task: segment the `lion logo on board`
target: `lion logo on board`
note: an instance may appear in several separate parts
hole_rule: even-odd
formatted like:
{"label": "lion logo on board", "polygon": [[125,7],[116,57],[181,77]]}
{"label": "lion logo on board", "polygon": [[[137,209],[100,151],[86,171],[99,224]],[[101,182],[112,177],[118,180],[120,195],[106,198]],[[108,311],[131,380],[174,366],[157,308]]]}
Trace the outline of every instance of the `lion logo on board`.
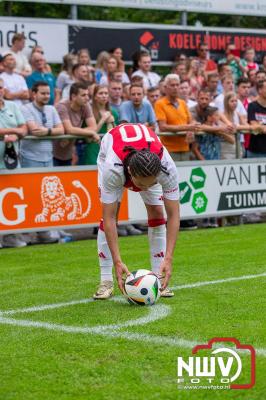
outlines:
{"label": "lion logo on board", "polygon": [[43,207],[41,213],[36,215],[35,222],[39,223],[51,221],[53,222],[66,220],[70,221],[83,219],[89,214],[91,207],[91,200],[89,192],[83,184],[78,180],[71,181],[75,187],[83,190],[87,198],[87,208],[83,213],[82,208],[82,204],[80,198],[76,193],[71,193],[68,197],[65,193],[65,191],[60,179],[56,176],[47,176],[42,179],[41,192],[41,198]]}

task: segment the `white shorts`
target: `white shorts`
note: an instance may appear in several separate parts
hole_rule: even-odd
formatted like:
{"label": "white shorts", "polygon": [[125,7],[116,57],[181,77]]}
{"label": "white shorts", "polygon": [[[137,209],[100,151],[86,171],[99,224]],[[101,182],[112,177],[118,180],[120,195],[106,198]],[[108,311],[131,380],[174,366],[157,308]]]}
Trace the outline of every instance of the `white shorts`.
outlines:
{"label": "white shorts", "polygon": [[[163,206],[164,202],[163,201],[163,195],[162,188],[160,184],[156,184],[147,190],[138,192],[142,198],[143,202],[148,205],[159,205]],[[125,188],[124,187],[120,188],[115,191],[112,191],[112,193],[103,193],[102,188],[99,181],[99,186],[100,198],[101,202],[107,203],[120,202],[122,198],[123,192]]]}

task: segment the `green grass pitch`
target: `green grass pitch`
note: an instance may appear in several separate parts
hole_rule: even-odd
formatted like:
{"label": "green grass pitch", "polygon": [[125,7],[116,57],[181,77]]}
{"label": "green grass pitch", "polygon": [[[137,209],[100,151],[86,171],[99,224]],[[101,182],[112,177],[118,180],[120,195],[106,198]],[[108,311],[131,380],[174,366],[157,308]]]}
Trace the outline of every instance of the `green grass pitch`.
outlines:
{"label": "green grass pitch", "polygon": [[[0,311],[4,311],[62,303],[75,302],[70,305],[2,314],[2,318],[8,318],[9,323],[0,322],[0,400],[163,400],[190,399],[195,400],[230,399],[266,400],[266,303],[265,298],[266,280],[265,276],[177,290],[173,299],[161,299],[155,307],[131,306],[125,302],[117,301],[77,302],[92,296],[98,284],[98,269],[96,242],[91,240],[59,245],[34,246],[21,249],[4,249],[0,251]],[[266,224],[261,224],[181,233],[176,249],[173,266],[174,270],[170,286],[178,286],[198,282],[261,274],[266,271]],[[203,344],[213,337],[230,337],[237,337],[242,343],[251,344],[262,352],[256,357],[256,386],[249,390],[201,390],[193,391],[177,389],[177,373],[176,361],[178,356],[186,358],[191,355],[190,343]],[[145,236],[120,238],[121,253],[130,270],[149,267],[148,241]],[[106,330],[106,324],[112,327]]]}

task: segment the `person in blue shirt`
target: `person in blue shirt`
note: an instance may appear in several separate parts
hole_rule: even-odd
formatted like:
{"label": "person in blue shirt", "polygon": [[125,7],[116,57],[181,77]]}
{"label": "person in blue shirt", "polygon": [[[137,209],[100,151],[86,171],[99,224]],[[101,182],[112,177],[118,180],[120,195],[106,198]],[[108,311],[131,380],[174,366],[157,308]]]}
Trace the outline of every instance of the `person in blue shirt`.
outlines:
{"label": "person in blue shirt", "polygon": [[130,123],[141,123],[154,129],[156,124],[156,117],[153,109],[149,101],[144,99],[144,89],[142,85],[136,84],[131,84],[129,91],[129,96],[130,100],[123,102],[120,107],[120,121],[121,123],[125,122]]}
{"label": "person in blue shirt", "polygon": [[32,66],[33,66],[33,70],[32,74],[28,75],[26,78],[26,82],[29,89],[32,89],[33,85],[37,82],[42,81],[47,82],[50,88],[50,94],[49,105],[53,105],[58,102],[57,101],[59,95],[60,96],[58,89],[56,89],[56,80],[55,76],[51,73],[49,72],[45,72],[45,67],[46,63],[45,59],[43,55],[39,53],[34,53],[31,60]]}

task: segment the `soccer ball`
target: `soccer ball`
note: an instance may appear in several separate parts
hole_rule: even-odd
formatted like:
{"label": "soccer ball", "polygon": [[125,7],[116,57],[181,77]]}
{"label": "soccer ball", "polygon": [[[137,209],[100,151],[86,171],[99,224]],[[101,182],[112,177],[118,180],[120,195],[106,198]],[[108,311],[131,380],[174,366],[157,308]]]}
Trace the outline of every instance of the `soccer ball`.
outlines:
{"label": "soccer ball", "polygon": [[156,275],[152,272],[148,270],[144,269],[139,269],[139,270],[132,272],[126,279],[124,287],[127,298],[130,303],[141,305],[153,305],[159,299],[160,295],[160,291],[161,285],[160,281]]}

